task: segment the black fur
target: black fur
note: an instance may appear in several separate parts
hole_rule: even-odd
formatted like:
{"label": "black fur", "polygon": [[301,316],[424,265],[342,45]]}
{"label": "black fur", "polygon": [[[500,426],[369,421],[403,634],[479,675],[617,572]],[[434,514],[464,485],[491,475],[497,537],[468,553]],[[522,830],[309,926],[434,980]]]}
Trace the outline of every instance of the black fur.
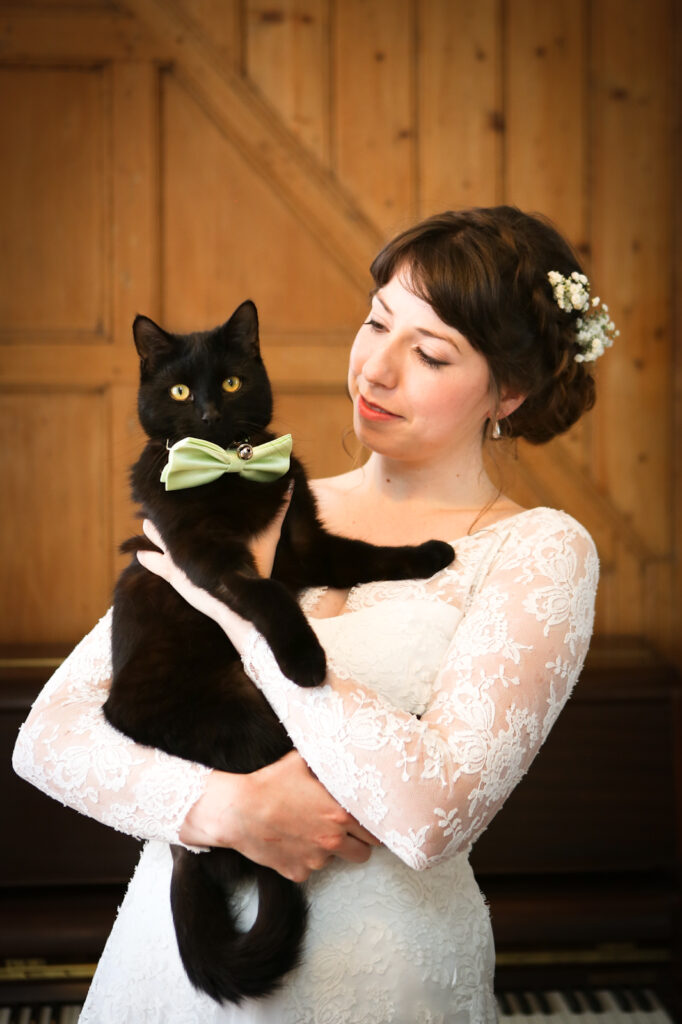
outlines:
{"label": "black fur", "polygon": [[[301,462],[292,456],[290,472],[275,482],[256,483],[231,474],[201,487],[167,492],[159,478],[167,457],[167,444],[191,435],[228,447],[246,438],[255,446],[275,436],[267,431],[272,412],[271,388],[259,353],[257,311],[248,300],[219,329],[190,335],[168,334],[146,317],[137,317],[132,328],[141,363],[138,410],[149,440],[131,474],[133,495],[145,515],[155,522],[176,563],[196,582],[255,624],[266,637],[283,672],[302,686],[317,686],[325,677],[325,655],[295,600],[304,586],[327,585],[341,589],[372,580],[428,577],[453,559],[452,548],[436,540],[414,547],[378,547],[332,535],[321,526]],[[250,773],[286,754],[292,744],[265,699],[247,677],[233,647],[218,625],[190,607],[169,585],[134,562],[122,573],[115,590],[113,621],[113,684],[104,710],[109,722],[137,741],[227,772]],[[192,983],[219,1001],[266,995],[297,964],[306,922],[306,902],[299,886],[227,848],[196,855],[176,846],[171,891],[173,916],[182,962]],[[258,577],[247,543],[277,515],[291,479],[295,484],[271,580]],[[251,878],[258,885],[258,919],[247,933],[237,930],[233,906],[235,886]],[[192,394],[185,402],[172,399],[170,387],[185,384]],[[142,536],[124,543],[123,549],[132,552],[152,545]],[[235,374],[242,380],[239,390],[226,394],[221,382]]]}

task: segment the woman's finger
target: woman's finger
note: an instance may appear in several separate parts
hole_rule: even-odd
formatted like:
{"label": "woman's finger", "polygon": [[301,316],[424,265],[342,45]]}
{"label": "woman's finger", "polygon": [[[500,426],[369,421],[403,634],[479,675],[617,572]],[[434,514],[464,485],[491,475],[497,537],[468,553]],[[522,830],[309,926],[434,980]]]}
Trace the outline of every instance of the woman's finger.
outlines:
{"label": "woman's finger", "polygon": [[159,532],[151,520],[144,518],[142,526],[144,534],[163,552],[166,553],[166,548],[162,538]]}

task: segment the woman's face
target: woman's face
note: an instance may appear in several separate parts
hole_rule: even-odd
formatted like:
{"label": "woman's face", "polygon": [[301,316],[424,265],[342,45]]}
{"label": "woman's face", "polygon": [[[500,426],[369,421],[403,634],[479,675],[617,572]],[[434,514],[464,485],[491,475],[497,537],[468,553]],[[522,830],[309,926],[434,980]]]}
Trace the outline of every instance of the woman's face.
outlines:
{"label": "woman's face", "polygon": [[348,382],[354,408],[354,429],[361,442],[371,449],[387,456],[409,461],[423,461],[461,451],[474,443],[480,449],[484,421],[494,413],[488,364],[459,331],[443,322],[429,304],[410,291],[403,276],[398,274],[375,293],[367,321],[361,326],[351,350]]}

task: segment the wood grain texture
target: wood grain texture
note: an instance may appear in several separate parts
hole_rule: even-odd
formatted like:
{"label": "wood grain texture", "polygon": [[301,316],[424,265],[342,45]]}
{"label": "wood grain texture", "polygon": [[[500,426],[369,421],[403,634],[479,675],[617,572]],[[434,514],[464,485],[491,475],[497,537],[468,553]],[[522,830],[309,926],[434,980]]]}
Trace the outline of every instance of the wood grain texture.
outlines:
{"label": "wood grain texture", "polygon": [[289,129],[325,166],[329,166],[331,147],[330,124],[331,61],[330,46],[330,0],[280,0],[276,6],[261,0],[247,0],[245,6],[246,74]]}
{"label": "wood grain texture", "polygon": [[13,446],[0,445],[0,461],[3,478],[2,515],[4,528],[0,532],[0,557],[2,561],[3,613],[0,617],[0,643],[33,643],[38,635],[43,643],[69,643],[83,634],[105,610],[109,601],[112,541],[108,478],[110,471],[107,448],[108,422],[106,395],[101,391],[52,390],[36,389],[0,391],[0,437],[13,437]]}
{"label": "wood grain texture", "polygon": [[414,8],[412,0],[395,0],[388,6],[384,0],[346,0],[335,5],[333,21],[333,165],[338,176],[373,223],[386,234],[402,221],[413,219],[416,214]]}
{"label": "wood grain texture", "polygon": [[[679,158],[675,112],[679,99],[679,7],[671,0],[581,0],[569,10],[536,0],[285,0],[270,5],[253,0],[47,0],[24,5],[0,2],[0,116],[7,157],[0,167],[0,242],[11,255],[0,279],[0,373],[6,430],[17,415],[22,447],[46,463],[44,499],[9,453],[12,502],[6,509],[15,587],[36,533],[53,561],[53,614],[29,580],[4,626],[8,639],[72,639],[108,591],[116,566],[115,545],[133,524],[125,477],[141,443],[134,407],[137,367],[129,330],[134,313],[143,311],[180,330],[215,325],[248,295],[259,304],[263,348],[277,392],[277,426],[295,431],[297,446],[316,475],[343,470],[353,463],[341,444],[350,419],[345,390],[346,350],[365,311],[369,261],[384,237],[422,215],[457,206],[510,202],[548,214],[580,251],[597,292],[608,302],[622,335],[597,368],[599,398],[594,411],[566,436],[541,449],[522,444],[493,452],[505,488],[525,504],[559,505],[584,522],[597,541],[603,563],[597,621],[599,633],[638,636],[682,662],[679,610],[682,599],[682,385],[679,330]],[[63,456],[50,460],[43,399],[51,421],[85,424],[86,440],[68,439]],[[67,608],[69,558],[85,581],[77,612]],[[80,510],[63,515],[65,478]],[[65,534],[67,525],[87,541],[77,546]],[[85,467],[86,479],[76,478],[70,460]],[[94,508],[97,526],[78,517]],[[27,533],[19,513],[31,506]]]}
{"label": "wood grain texture", "polygon": [[102,341],[110,334],[109,255],[109,191],[110,158],[107,131],[111,76],[101,67],[31,68],[15,66],[0,68],[0,132],[5,152],[13,158],[0,160],[0,248],[5,255],[0,280],[0,340],[18,339],[46,342],[60,332],[79,335],[84,342]]}
{"label": "wood grain texture", "polygon": [[418,30],[420,43],[417,53],[419,216],[425,216],[445,210],[476,205],[493,205],[502,199],[502,187],[504,123],[502,83],[502,13],[500,0],[425,0],[417,5]]}

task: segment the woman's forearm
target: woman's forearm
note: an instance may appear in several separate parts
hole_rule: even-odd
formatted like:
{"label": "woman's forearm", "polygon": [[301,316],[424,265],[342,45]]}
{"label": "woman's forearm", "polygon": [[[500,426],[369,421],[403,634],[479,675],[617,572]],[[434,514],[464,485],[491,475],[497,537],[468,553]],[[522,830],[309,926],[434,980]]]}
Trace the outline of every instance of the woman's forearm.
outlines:
{"label": "woman's forearm", "polygon": [[135,743],[110,725],[103,716],[102,707],[108,695],[111,677],[111,614],[107,613],[64,662],[44,687],[19,733],[13,755],[13,765],[17,774],[50,796],[86,815],[138,838],[178,842],[181,828],[188,812],[202,795],[210,769]]}

